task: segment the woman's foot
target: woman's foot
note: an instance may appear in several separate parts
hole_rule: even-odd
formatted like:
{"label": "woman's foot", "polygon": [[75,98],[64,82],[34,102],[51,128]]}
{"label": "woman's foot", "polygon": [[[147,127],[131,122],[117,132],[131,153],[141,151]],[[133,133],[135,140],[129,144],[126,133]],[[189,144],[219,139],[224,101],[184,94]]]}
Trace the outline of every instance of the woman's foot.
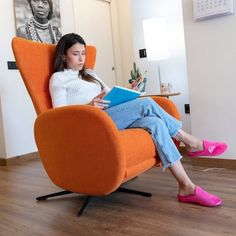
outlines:
{"label": "woman's foot", "polygon": [[179,184],[179,190],[178,195],[185,196],[185,195],[194,194],[195,188],[196,187],[192,181],[188,181],[188,182],[183,184],[183,182],[180,186]]}
{"label": "woman's foot", "polygon": [[191,146],[187,144],[185,144],[185,150],[188,152],[194,152],[203,150],[204,146],[203,145],[203,141],[201,140],[196,143],[196,144]]}
{"label": "woman's foot", "polygon": [[222,200],[219,197],[209,193],[202,189],[201,187],[197,186],[196,186],[193,193],[192,194],[184,195],[178,194],[177,197],[180,203],[181,202],[188,203],[192,203],[203,206],[212,207],[220,206],[222,204]]}
{"label": "woman's foot", "polygon": [[186,150],[188,155],[192,157],[203,156],[217,156],[223,154],[227,149],[227,144],[223,142],[217,142],[206,140],[202,140],[191,135],[182,130],[179,130],[175,137],[173,137],[180,141],[181,141],[185,144]]}
{"label": "woman's foot", "polygon": [[223,154],[227,149],[227,144],[223,142],[214,142],[206,140],[203,140],[203,145],[202,149],[198,150],[188,150],[187,154],[192,157],[205,156],[217,156]]}
{"label": "woman's foot", "polygon": [[185,145],[186,151],[191,152],[199,151],[203,149],[203,141],[200,139],[189,134],[182,130],[179,130],[175,137],[174,138],[178,139],[176,140],[182,141]]}

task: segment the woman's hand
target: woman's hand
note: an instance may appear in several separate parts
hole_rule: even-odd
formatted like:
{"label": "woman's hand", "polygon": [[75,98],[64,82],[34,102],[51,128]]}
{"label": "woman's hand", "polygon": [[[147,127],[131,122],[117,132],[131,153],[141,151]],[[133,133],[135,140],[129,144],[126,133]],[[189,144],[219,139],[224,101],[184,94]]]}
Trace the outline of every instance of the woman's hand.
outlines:
{"label": "woman's hand", "polygon": [[106,93],[105,91],[101,92],[100,94],[93,98],[93,100],[87,105],[91,105],[97,107],[101,109],[105,109],[105,108],[109,107],[109,105],[110,101],[104,100],[102,99]]}

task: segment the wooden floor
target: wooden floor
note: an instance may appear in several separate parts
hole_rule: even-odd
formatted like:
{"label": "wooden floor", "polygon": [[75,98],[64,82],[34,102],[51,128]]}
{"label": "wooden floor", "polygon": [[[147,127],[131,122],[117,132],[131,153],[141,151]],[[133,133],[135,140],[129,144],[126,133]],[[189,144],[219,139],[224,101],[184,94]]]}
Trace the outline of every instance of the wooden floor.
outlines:
{"label": "wooden floor", "polygon": [[218,169],[212,169],[205,171],[202,169],[193,169],[189,163],[184,163],[188,173],[194,181],[206,189],[222,197],[224,202],[223,205],[217,208],[207,208],[189,204],[179,203],[176,199],[177,186],[174,180],[168,171],[163,173],[161,169],[153,169],[125,185],[130,188],[153,192],[153,196],[150,198],[122,193],[114,193],[108,196],[94,199],[86,209],[83,216],[79,218],[76,215],[86,196],[73,194],[41,202],[36,202],[35,197],[61,190],[51,183],[43,169],[41,162],[38,160],[32,160],[19,165],[4,167],[0,167],[0,236],[35,236],[39,235],[48,236],[60,236],[68,235],[85,236],[104,235],[119,236],[123,235],[132,236],[136,235],[149,236],[168,235],[178,236],[236,235],[236,170]]}

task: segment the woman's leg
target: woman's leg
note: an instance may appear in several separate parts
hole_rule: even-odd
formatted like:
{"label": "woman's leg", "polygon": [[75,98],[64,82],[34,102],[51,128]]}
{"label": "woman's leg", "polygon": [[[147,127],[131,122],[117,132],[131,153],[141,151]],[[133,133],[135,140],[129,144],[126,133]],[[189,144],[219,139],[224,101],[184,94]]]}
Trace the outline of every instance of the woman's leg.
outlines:
{"label": "woman's leg", "polygon": [[181,195],[187,195],[192,194],[194,193],[195,185],[188,176],[183,167],[180,161],[176,161],[173,166],[170,166],[169,169],[174,177],[175,177],[179,185],[179,190],[178,194]]}
{"label": "woman's leg", "polygon": [[177,196],[179,201],[182,202],[194,203],[205,206],[218,206],[223,202],[220,198],[209,193],[205,191],[198,186],[196,186],[190,179],[184,169],[180,161],[181,156],[168,132],[168,130],[164,122],[160,118],[156,117],[144,117],[132,123],[128,128],[143,128],[150,132],[160,158],[162,160],[163,168],[168,168],[176,179],[178,183],[179,187],[178,195]]}
{"label": "woman's leg", "polygon": [[192,152],[199,151],[203,149],[203,141],[200,139],[191,135],[184,131],[180,129],[177,133],[174,138],[178,140],[183,142],[185,144],[186,150]]}
{"label": "woman's leg", "polygon": [[[148,131],[151,135],[157,150],[159,158],[161,159],[163,167],[163,170],[174,165],[175,162],[180,160],[182,157],[172,139],[165,124],[160,118],[156,117],[144,117],[135,121],[127,127],[130,128],[142,128]],[[177,127],[176,132],[178,129]]]}
{"label": "woman's leg", "polygon": [[227,149],[227,144],[223,142],[217,142],[205,140],[201,140],[187,133],[180,129],[176,134],[174,138],[181,141],[185,144],[187,152],[188,155],[193,157],[204,156],[217,156],[223,154]]}
{"label": "woman's leg", "polygon": [[173,166],[170,166],[169,168],[171,172],[176,179],[179,185],[179,192],[177,196],[178,200],[181,202],[189,203],[193,203],[204,206],[210,207],[214,207],[222,205],[222,201],[219,197],[209,193],[204,190],[200,187],[199,186],[195,186],[186,173],[180,161],[176,161]]}
{"label": "woman's leg", "polygon": [[118,129],[124,129],[137,120],[146,117],[156,117],[161,119],[166,127],[169,134],[172,137],[183,142],[185,145],[189,155],[194,157],[199,156],[216,156],[220,155],[225,152],[227,148],[227,144],[220,142],[214,142],[205,140],[201,140],[181,130],[182,123],[170,115],[156,103],[153,99],[149,98],[140,98],[107,109],[105,110],[117,125]]}
{"label": "woman's leg", "polygon": [[192,202],[202,205],[211,206],[215,206],[221,204],[221,200],[217,197],[214,196],[195,186],[186,173],[180,161],[181,156],[172,139],[171,136],[176,136],[181,127],[181,123],[168,114],[161,108],[149,99],[138,99],[127,103],[104,110],[110,115],[110,116],[116,124],[119,129],[132,128],[144,128],[151,134],[156,147],[156,149],[163,164],[163,168],[169,168],[171,172],[176,179],[179,185],[179,192],[178,197],[179,201]]}
{"label": "woman's leg", "polygon": [[148,131],[151,135],[156,147],[158,153],[163,165],[163,169],[169,168],[171,172],[176,179],[179,185],[179,194],[182,195],[193,194],[195,186],[186,173],[180,161],[182,157],[179,152],[169,134],[164,122],[160,118],[156,117],[145,117],[140,119],[139,119],[131,124],[128,128],[142,128]]}
{"label": "woman's leg", "polygon": [[[181,130],[182,123],[171,116],[166,112],[155,102],[150,98],[142,98],[134,100],[112,107],[105,110],[105,111],[113,120],[116,124],[119,129],[123,129],[135,127],[141,127],[151,130],[153,127],[153,138],[155,143],[164,167],[165,168],[175,161],[181,157],[176,147],[172,141],[171,136],[184,142],[185,143],[189,143],[190,146],[194,146],[196,142],[197,143],[203,143],[199,140],[194,138],[186,133],[184,136],[185,132]],[[163,145],[163,141],[165,143],[169,143],[169,145]],[[203,147],[199,144],[199,150]],[[176,159],[172,160],[174,156]]]}
{"label": "woman's leg", "polygon": [[125,129],[131,124],[137,120],[146,117],[158,117],[164,122],[170,136],[174,136],[176,135],[178,130],[180,130],[182,126],[182,122],[179,121],[170,115],[153,100],[154,99],[148,98],[140,98],[106,109],[105,110],[105,111],[113,120],[116,124],[119,130],[120,129]]}

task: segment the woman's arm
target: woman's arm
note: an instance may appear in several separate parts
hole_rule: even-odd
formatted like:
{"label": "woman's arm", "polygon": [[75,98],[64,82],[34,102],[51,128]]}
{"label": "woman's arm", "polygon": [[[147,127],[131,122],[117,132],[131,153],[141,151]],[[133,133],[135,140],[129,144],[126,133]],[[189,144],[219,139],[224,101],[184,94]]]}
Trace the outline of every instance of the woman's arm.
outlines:
{"label": "woman's arm", "polygon": [[66,89],[64,85],[61,81],[60,78],[57,78],[54,73],[50,79],[49,84],[49,89],[51,97],[52,103],[53,108],[63,106],[68,105],[67,102],[67,96]]}
{"label": "woman's arm", "polygon": [[99,108],[101,109],[105,109],[109,107],[109,105],[110,101],[104,100],[103,99],[104,95],[105,97],[106,92],[104,91],[102,92],[98,95],[92,99],[93,100],[86,105],[89,105],[94,106]]}

